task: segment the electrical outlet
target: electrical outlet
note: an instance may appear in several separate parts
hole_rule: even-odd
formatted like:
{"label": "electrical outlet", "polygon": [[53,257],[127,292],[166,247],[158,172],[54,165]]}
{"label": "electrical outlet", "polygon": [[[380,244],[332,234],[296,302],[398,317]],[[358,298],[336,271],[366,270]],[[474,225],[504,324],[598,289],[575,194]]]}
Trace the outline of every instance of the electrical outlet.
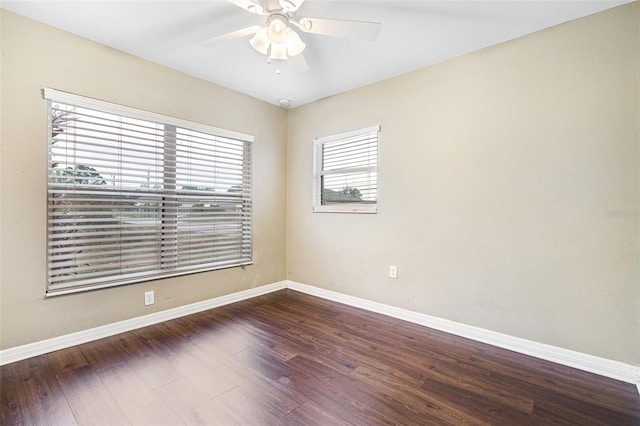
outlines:
{"label": "electrical outlet", "polygon": [[394,265],[390,265],[389,268],[389,277],[395,279],[397,279],[398,275],[398,267]]}
{"label": "electrical outlet", "polygon": [[154,292],[152,289],[151,291],[146,291],[144,294],[144,298],[145,296],[144,302],[145,306],[154,304]]}

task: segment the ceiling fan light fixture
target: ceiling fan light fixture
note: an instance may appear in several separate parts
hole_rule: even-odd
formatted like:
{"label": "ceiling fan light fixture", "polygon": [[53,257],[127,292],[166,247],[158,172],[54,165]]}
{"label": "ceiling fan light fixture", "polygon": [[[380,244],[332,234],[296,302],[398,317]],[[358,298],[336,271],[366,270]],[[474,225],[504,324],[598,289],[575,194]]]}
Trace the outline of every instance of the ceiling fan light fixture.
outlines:
{"label": "ceiling fan light fixture", "polygon": [[267,30],[264,28],[262,28],[256,32],[256,33],[249,42],[252,47],[259,52],[266,55],[268,51],[270,43],[267,33]]}
{"label": "ceiling fan light fixture", "polygon": [[267,34],[270,41],[274,44],[279,43],[283,43],[287,35],[289,29],[287,24],[287,20],[284,16],[278,15],[272,15],[269,20],[267,28]]}
{"label": "ceiling fan light fixture", "polygon": [[295,31],[291,30],[287,32],[286,41],[287,52],[288,56],[295,56],[303,52],[306,46],[299,36]]}
{"label": "ceiling fan light fixture", "polygon": [[287,48],[285,44],[283,43],[273,43],[271,46],[271,50],[270,59],[279,60],[287,60]]}

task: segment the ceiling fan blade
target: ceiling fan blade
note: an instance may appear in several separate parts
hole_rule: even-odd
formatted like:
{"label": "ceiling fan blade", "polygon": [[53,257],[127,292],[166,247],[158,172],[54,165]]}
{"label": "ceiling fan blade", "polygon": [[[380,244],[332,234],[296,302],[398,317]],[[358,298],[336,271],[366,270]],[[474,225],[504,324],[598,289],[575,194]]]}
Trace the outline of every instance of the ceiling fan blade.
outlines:
{"label": "ceiling fan blade", "polygon": [[263,14],[263,9],[261,4],[259,0],[255,1],[251,0],[226,0],[226,1],[235,5],[252,13],[259,14]]}
{"label": "ceiling fan blade", "polygon": [[303,54],[301,53],[297,55],[292,56],[287,59],[288,64],[288,68],[291,72],[295,74],[302,73],[310,69]]}
{"label": "ceiling fan blade", "polygon": [[221,35],[199,41],[198,44],[204,47],[211,47],[221,43],[245,37],[255,33],[262,27],[259,26],[253,26],[238,30]]}
{"label": "ceiling fan blade", "polygon": [[281,7],[285,12],[290,13],[296,12],[300,7],[304,1],[305,0],[279,0],[279,3]]}
{"label": "ceiling fan blade", "polygon": [[367,41],[372,41],[376,39],[380,31],[381,27],[381,23],[371,22],[331,19],[314,18],[302,18],[298,22],[290,21],[300,28],[303,32],[349,38],[354,38]]}

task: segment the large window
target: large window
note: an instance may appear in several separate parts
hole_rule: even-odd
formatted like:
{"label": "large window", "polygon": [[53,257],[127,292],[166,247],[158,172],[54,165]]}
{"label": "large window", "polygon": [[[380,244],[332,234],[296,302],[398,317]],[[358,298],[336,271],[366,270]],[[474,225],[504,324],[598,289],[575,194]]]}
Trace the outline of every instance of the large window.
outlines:
{"label": "large window", "polygon": [[44,89],[49,106],[48,217],[48,267],[47,294],[52,295],[124,284],[165,277],[248,264],[252,263],[252,217],[251,158],[253,137],[49,89]]}
{"label": "large window", "polygon": [[379,126],[374,126],[369,128],[316,138],[314,142],[314,212],[340,212],[373,213],[377,212],[377,154]]}

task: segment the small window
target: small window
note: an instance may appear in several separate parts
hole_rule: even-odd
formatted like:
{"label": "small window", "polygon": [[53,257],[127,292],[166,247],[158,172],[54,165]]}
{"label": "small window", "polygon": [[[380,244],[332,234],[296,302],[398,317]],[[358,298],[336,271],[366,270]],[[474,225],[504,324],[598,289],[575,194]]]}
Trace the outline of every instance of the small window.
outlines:
{"label": "small window", "polygon": [[47,295],[63,294],[248,264],[252,264],[252,241],[251,136],[45,88],[44,97],[49,101]]}
{"label": "small window", "polygon": [[377,213],[377,148],[380,125],[334,135],[315,138],[314,143],[314,212],[332,212]]}

